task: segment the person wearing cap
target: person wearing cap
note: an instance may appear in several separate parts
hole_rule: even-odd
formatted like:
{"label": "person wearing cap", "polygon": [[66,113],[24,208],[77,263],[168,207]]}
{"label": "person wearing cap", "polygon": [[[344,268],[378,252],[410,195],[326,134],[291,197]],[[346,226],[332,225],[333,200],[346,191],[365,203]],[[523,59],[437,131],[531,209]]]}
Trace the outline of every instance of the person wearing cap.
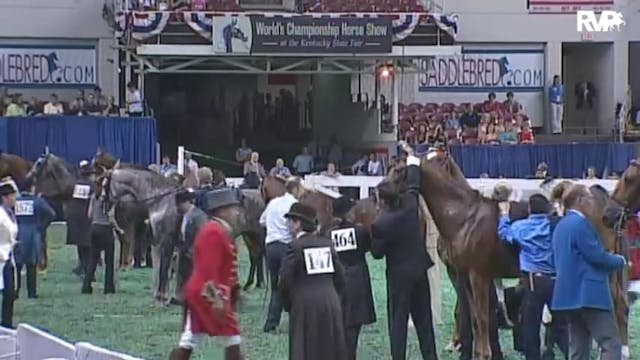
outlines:
{"label": "person wearing cap", "polygon": [[345,273],[331,239],[317,234],[317,215],[313,207],[298,202],[293,204],[285,216],[289,230],[294,238],[291,242],[280,272],[279,291],[285,311],[289,312],[289,360],[348,360],[345,340],[344,317],[341,301],[345,293]]}
{"label": "person wearing cap", "polygon": [[266,255],[267,265],[271,287],[271,294],[267,316],[263,330],[265,332],[270,332],[274,331],[280,322],[282,307],[278,291],[278,282],[281,265],[289,244],[292,240],[292,236],[288,228],[286,220],[284,216],[290,209],[292,205],[297,202],[304,192],[301,179],[297,177],[290,177],[285,184],[286,193],[279,197],[272,199],[267,205],[259,219],[259,223],[262,227],[266,227]]}
{"label": "person wearing cap", "polygon": [[87,215],[91,223],[90,231],[91,243],[88,268],[84,278],[81,292],[84,294],[90,294],[93,292],[91,283],[95,278],[95,272],[102,252],[104,252],[105,276],[103,294],[111,294],[115,293],[114,271],[115,261],[114,255],[115,247],[115,241],[112,223],[107,214],[109,210],[108,206],[102,196],[102,190],[99,183],[96,181],[96,190],[90,200],[88,208]]}
{"label": "person wearing cap", "polygon": [[177,246],[178,250],[178,267],[176,279],[176,284],[174,296],[170,303],[177,304],[183,303],[183,287],[192,271],[192,246],[196,235],[203,224],[207,221],[207,217],[203,210],[195,206],[195,199],[196,193],[190,189],[182,189],[177,192],[175,197],[178,210],[182,217],[180,236],[180,241]]}
{"label": "person wearing cap", "polygon": [[15,263],[13,255],[13,249],[17,242],[18,226],[14,210],[17,199],[17,187],[11,178],[3,178],[0,182],[0,195],[1,199],[0,218],[0,268],[2,271],[2,277],[0,283],[0,288],[2,291],[2,312],[0,326],[7,328],[13,328],[13,307],[15,299]]}
{"label": "person wearing cap", "polygon": [[240,209],[237,195],[233,190],[225,188],[207,192],[205,211],[211,220],[204,223],[196,235],[193,246],[193,269],[189,278],[183,289],[185,312],[183,331],[177,348],[173,349],[169,356],[169,360],[185,360],[190,358],[194,349],[204,335],[216,337],[225,349],[225,360],[242,360],[240,348],[241,338],[235,307],[239,290],[237,270],[237,249],[234,239],[243,217]]}
{"label": "person wearing cap", "polygon": [[335,249],[342,264],[345,268],[346,280],[346,286],[344,303],[346,344],[348,359],[352,360],[356,359],[359,334],[363,325],[371,324],[376,321],[376,316],[372,293],[369,269],[366,260],[366,254],[369,250],[371,243],[371,237],[369,231],[360,224],[356,224],[350,211],[356,203],[345,195],[333,201],[333,216],[336,220],[335,225],[329,232]]}
{"label": "person wearing cap", "polygon": [[37,272],[37,267],[42,253],[41,249],[44,245],[42,239],[42,235],[50,223],[55,217],[55,212],[45,200],[35,195],[35,185],[28,183],[29,190],[22,192],[15,206],[15,213],[19,229],[18,234],[18,243],[15,249],[15,253],[17,277],[17,291],[16,298],[19,293],[21,286],[21,269],[26,266],[27,288],[27,294],[28,298],[37,298],[37,284],[36,280]]}
{"label": "person wearing cap", "polygon": [[90,235],[91,227],[91,222],[88,216],[88,209],[91,196],[93,192],[92,170],[89,162],[83,159],[80,164],[79,176],[74,187],[71,199],[64,205],[64,213],[67,224],[67,230],[66,245],[75,245],[77,249],[78,265],[71,271],[76,275],[82,277],[87,273],[89,263],[91,239]]}
{"label": "person wearing cap", "polygon": [[419,200],[421,179],[420,159],[415,156],[412,148],[405,142],[400,142],[401,147],[408,154],[406,162],[406,191],[402,191],[403,186],[385,180],[376,186],[382,209],[372,228],[372,241],[371,252],[375,259],[386,258],[387,293],[388,301],[388,323],[391,358],[395,360],[406,358],[406,346],[409,315],[412,318],[419,340],[422,357],[426,359],[437,359],[435,344],[428,275],[427,271],[434,264],[427,252],[424,240],[426,235],[420,230]]}

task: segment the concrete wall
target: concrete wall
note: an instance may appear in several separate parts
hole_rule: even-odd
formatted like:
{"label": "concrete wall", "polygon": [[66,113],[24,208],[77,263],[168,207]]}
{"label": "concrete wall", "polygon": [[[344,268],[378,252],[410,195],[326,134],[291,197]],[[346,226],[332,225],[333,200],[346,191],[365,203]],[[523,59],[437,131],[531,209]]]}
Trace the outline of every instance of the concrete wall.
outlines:
{"label": "concrete wall", "polygon": [[[102,87],[104,94],[117,96],[117,68],[113,65],[117,63],[117,53],[113,49],[113,34],[102,17],[102,10],[103,2],[98,0],[58,0],[54,1],[40,0],[2,0],[0,4],[0,44],[45,45],[94,45],[97,49],[98,85]],[[45,98],[53,91],[66,99],[71,99],[77,92],[73,89],[59,89],[51,88],[34,88],[15,90],[9,88],[11,92],[20,92],[28,96],[34,96]]]}

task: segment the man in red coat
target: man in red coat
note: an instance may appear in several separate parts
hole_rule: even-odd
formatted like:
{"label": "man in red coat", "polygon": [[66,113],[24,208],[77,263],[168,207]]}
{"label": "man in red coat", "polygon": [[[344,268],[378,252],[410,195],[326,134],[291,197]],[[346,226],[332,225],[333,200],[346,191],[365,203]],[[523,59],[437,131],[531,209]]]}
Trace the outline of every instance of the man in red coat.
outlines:
{"label": "man in red coat", "polygon": [[193,272],[184,287],[184,299],[186,312],[183,332],[179,344],[170,354],[170,360],[184,360],[189,359],[194,348],[203,335],[216,336],[225,348],[225,360],[241,360],[240,345],[241,341],[239,327],[235,309],[235,304],[239,287],[237,272],[237,253],[232,230],[238,227],[243,218],[236,192],[230,189],[218,189],[206,193],[204,208],[211,220],[206,222],[197,233],[193,247]]}

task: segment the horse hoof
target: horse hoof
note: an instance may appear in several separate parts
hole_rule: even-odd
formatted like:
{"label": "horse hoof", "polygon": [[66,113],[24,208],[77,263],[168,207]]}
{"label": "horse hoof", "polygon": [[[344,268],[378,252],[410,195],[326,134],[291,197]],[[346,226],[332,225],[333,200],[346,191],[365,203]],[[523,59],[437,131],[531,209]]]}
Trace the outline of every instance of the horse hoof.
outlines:
{"label": "horse hoof", "polygon": [[627,360],[630,359],[630,349],[628,345],[624,345],[622,348],[622,358],[623,360]]}

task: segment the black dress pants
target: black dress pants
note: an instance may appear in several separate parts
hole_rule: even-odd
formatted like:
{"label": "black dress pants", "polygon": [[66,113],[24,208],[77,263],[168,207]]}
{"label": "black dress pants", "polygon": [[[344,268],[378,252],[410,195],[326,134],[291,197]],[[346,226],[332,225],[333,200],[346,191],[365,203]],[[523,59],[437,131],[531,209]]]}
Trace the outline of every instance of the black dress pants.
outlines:
{"label": "black dress pants", "polygon": [[104,294],[115,293],[114,274],[114,237],[111,225],[97,225],[93,224],[91,228],[91,248],[89,260],[88,270],[84,278],[82,290],[83,293],[92,293],[91,283],[94,278],[99,259],[102,251],[104,251],[105,263],[105,273]]}
{"label": "black dress pants", "polygon": [[[460,335],[461,351],[460,360],[470,360],[474,357],[473,350],[473,334],[472,330],[473,322],[471,317],[468,299],[465,289],[469,279],[464,275],[458,274],[456,284],[456,290],[460,307]],[[492,356],[492,360],[500,360],[504,358],[500,347],[497,320],[497,303],[498,303],[495,285],[491,281],[489,292],[489,333]]]}
{"label": "black dress pants", "polygon": [[282,262],[288,249],[288,245],[282,242],[276,241],[266,245],[266,250],[267,264],[270,278],[271,290],[271,294],[267,317],[265,324],[265,331],[269,331],[276,328],[280,322],[283,306],[279,294],[278,288],[279,274]]}
{"label": "black dress pants", "polygon": [[2,291],[2,310],[0,326],[7,328],[13,328],[13,316],[15,296],[15,267],[11,261],[7,261],[3,269],[3,275],[4,288]]}
{"label": "black dress pants", "polygon": [[413,276],[407,276],[403,274],[387,274],[387,292],[388,300],[387,304],[389,333],[391,350],[391,356],[393,360],[406,360],[406,348],[409,316],[411,316],[416,330],[423,359],[437,359],[431,305],[429,283],[426,271],[424,273]]}
{"label": "black dress pants", "polygon": [[21,276],[23,266],[25,266],[27,274],[26,273],[27,287],[27,294],[28,298],[37,298],[37,265],[33,264],[24,265],[22,264],[16,264],[17,281],[16,292],[16,298],[18,298],[22,283],[22,274]]}
{"label": "black dress pants", "polygon": [[359,336],[362,326],[363,325],[356,325],[354,326],[349,326],[345,328],[346,341],[347,351],[347,360],[356,360],[357,354],[357,349]]}

